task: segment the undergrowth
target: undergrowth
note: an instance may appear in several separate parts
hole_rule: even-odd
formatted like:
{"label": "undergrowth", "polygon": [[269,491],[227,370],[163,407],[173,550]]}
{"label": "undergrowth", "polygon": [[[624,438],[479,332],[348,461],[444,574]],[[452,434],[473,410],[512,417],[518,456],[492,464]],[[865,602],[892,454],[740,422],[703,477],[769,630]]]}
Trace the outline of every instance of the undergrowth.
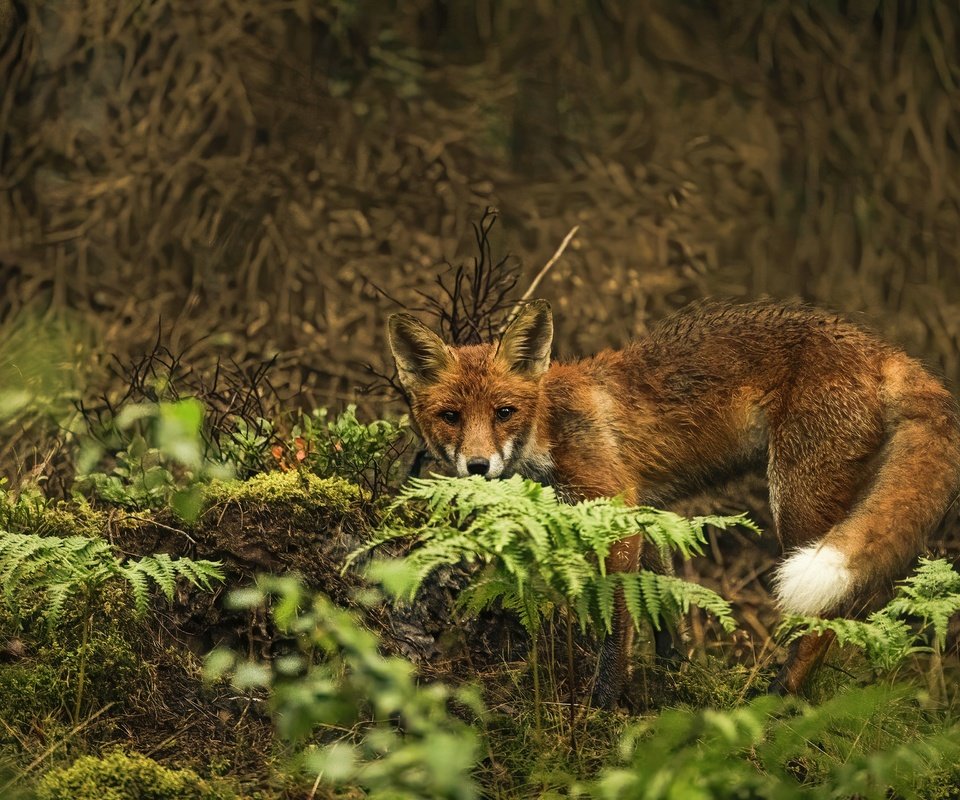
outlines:
{"label": "undergrowth", "polygon": [[[216,564],[200,559],[119,553],[102,534],[132,513],[148,527],[173,506],[184,520],[179,543],[226,517],[241,526],[253,512],[276,527],[274,544],[309,546],[300,532],[316,525],[321,540],[342,516],[363,515],[355,530],[376,529],[351,558],[399,604],[414,607],[442,567],[467,566],[466,584],[454,600],[459,615],[513,612],[533,641],[525,659],[484,666],[476,680],[454,680],[435,664],[428,684],[405,657],[390,608],[373,589],[354,594],[355,611],[348,611],[294,577],[262,577],[250,588],[235,589],[223,614],[239,615],[254,638],[211,653],[206,668],[211,692],[223,690],[234,699],[217,707],[231,724],[267,712],[278,737],[277,751],[257,784],[265,796],[478,797],[706,798],[711,797],[957,797],[960,731],[947,651],[949,626],[960,608],[960,576],[944,561],[927,561],[899,586],[892,603],[864,620],[787,620],[780,640],[804,631],[833,631],[845,645],[862,648],[879,684],[865,689],[840,680],[820,705],[766,697],[742,703],[755,671],[718,660],[671,669],[644,663],[637,672],[651,714],[598,711],[559,694],[563,679],[576,673],[591,637],[610,631],[618,591],[633,624],[643,632],[682,619],[693,605],[708,611],[724,631],[737,626],[730,604],[707,588],[666,574],[606,574],[603,561],[613,543],[637,532],[668,561],[705,552],[705,527],[753,526],[743,516],[684,518],[654,508],[632,508],[615,499],[563,504],[550,488],[525,480],[436,479],[410,481],[388,506],[392,485],[399,477],[407,423],[361,422],[352,408],[334,417],[317,412],[272,443],[272,472],[255,472],[239,482],[217,469],[243,474],[278,427],[249,430],[253,448],[211,458],[204,446],[205,409],[185,397],[138,405],[118,424],[120,449],[87,452],[88,497],[53,503],[35,485],[0,494],[0,571],[6,604],[0,622],[1,743],[23,768],[42,756],[49,738],[61,752],[40,782],[41,791],[60,791],[80,780],[106,798],[126,769],[159,787],[183,784],[225,798],[233,791],[128,755],[73,761],[96,747],[96,736],[70,750],[73,733],[131,692],[149,693],[157,674],[131,637],[151,611],[154,590],[170,599],[181,589],[208,590],[222,577]],[[324,514],[313,513],[317,497],[323,497]]]}
{"label": "undergrowth", "polygon": [[413,665],[401,658],[381,656],[378,638],[362,626],[354,614],[335,605],[324,594],[308,592],[300,582],[289,578],[262,578],[254,588],[235,591],[231,596],[232,605],[250,609],[266,604],[279,631],[294,637],[296,648],[270,662],[246,660],[230,650],[215,650],[207,660],[207,675],[214,680],[228,674],[236,690],[267,689],[280,736],[297,746],[296,765],[310,776],[333,786],[358,785],[372,798],[443,798],[469,800],[479,795],[471,774],[479,754],[479,733],[448,711],[448,702],[482,716],[477,692],[469,687],[454,689],[440,683],[419,686]]}
{"label": "undergrowth", "polygon": [[[689,520],[672,513],[646,507],[631,507],[616,499],[600,499],[571,504],[561,502],[551,488],[517,476],[490,482],[479,477],[409,480],[377,535],[354,558],[391,540],[406,539],[419,545],[403,559],[377,561],[367,569],[398,597],[412,601],[428,576],[441,565],[478,561],[487,568],[460,594],[459,605],[473,614],[498,602],[517,612],[528,633],[535,633],[546,610],[561,606],[574,615],[582,630],[611,631],[616,590],[622,589],[631,621],[638,627],[648,620],[657,628],[696,605],[714,614],[728,632],[736,626],[728,604],[713,591],[666,574],[643,570],[633,573],[605,573],[604,560],[616,542],[640,532],[668,560],[675,551],[685,557],[703,553],[705,525],[723,528],[738,525],[757,530],[746,517],[701,517]],[[417,505],[426,510],[418,519]]]}
{"label": "undergrowth", "polygon": [[[723,529],[737,524],[757,530],[744,516],[686,518],[649,507],[629,507],[619,499],[598,499],[572,504],[561,502],[552,488],[515,476],[505,480],[487,481],[479,477],[409,480],[377,534],[352,559],[387,542],[405,541],[417,545],[403,558],[378,559],[367,567],[366,576],[381,583],[397,600],[412,602],[428,577],[441,566],[464,563],[480,565],[456,600],[460,610],[471,616],[497,604],[516,613],[531,640],[530,663],[537,720],[542,713],[540,649],[543,625],[557,616],[564,620],[569,712],[573,718],[575,672],[573,629],[610,634],[619,591],[630,622],[639,629],[648,622],[655,628],[674,623],[694,605],[713,614],[728,633],[737,627],[728,603],[711,589],[668,575],[642,569],[632,573],[606,573],[604,561],[616,541],[640,533],[668,564],[674,552],[686,557],[703,552],[706,524]],[[560,690],[552,669],[547,668],[551,696],[557,699]]]}
{"label": "undergrowth", "polygon": [[796,616],[787,617],[782,624],[780,634],[787,633],[786,640],[791,641],[806,633],[829,633],[835,636],[840,644],[852,646],[862,650],[876,675],[891,675],[910,657],[919,654],[929,654],[928,679],[930,689],[945,699],[947,691],[942,662],[949,623],[960,611],[960,575],[947,560],[920,558],[918,567],[910,576],[898,583],[894,597],[883,607],[872,613],[864,620],[840,618],[830,619]]}

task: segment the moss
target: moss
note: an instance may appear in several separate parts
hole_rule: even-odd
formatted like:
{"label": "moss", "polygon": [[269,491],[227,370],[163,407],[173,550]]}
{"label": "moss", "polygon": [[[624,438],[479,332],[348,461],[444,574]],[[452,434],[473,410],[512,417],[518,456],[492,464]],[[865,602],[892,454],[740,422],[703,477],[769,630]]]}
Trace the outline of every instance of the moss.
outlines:
{"label": "moss", "polygon": [[127,705],[148,688],[151,671],[142,654],[145,647],[142,642],[147,635],[141,620],[137,620],[126,587],[110,583],[99,593],[89,611],[93,616],[86,656],[82,659],[81,646],[84,615],[89,612],[79,600],[69,604],[60,623],[51,630],[42,618],[42,603],[34,609],[23,609],[17,618],[0,609],[0,637],[20,642],[23,652],[14,663],[0,664],[0,720],[13,730],[28,733],[36,728],[36,720],[67,722],[73,705],[81,661],[85,661],[85,680],[81,712],[93,712],[110,703]]}
{"label": "moss", "polygon": [[698,708],[728,709],[742,704],[751,691],[765,689],[766,677],[743,665],[731,665],[713,656],[708,656],[704,663],[686,662],[679,668],[642,667],[635,671],[634,680],[641,690],[640,696],[648,700],[643,706],[654,707],[678,704]]}
{"label": "moss", "polygon": [[50,719],[53,715],[59,715],[62,706],[64,686],[59,677],[59,671],[51,665],[30,659],[10,664],[0,664],[0,722],[0,742],[7,744],[17,743],[19,738],[15,733],[23,733],[42,727],[46,728],[45,720],[58,724]]}
{"label": "moss", "polygon": [[91,507],[84,497],[73,501],[54,501],[47,499],[37,488],[27,487],[22,489],[15,495],[8,492],[0,492],[0,529],[11,532],[42,535],[71,536],[77,535],[90,537],[102,535],[106,525],[106,514]]}
{"label": "moss", "polygon": [[927,800],[960,800],[960,767],[954,766],[943,770],[924,776],[917,788],[917,797],[927,798]]}
{"label": "moss", "polygon": [[355,510],[362,497],[360,487],[343,479],[334,477],[322,478],[305,471],[275,472],[258,474],[244,481],[215,481],[206,488],[205,497],[208,504],[236,503],[242,506],[288,512],[296,518],[323,513],[345,514]]}
{"label": "moss", "polygon": [[86,499],[81,497],[72,502],[57,502],[46,509],[43,516],[46,532],[60,536],[72,536],[76,535],[89,537],[102,536],[107,524],[107,516],[105,512],[93,508]]}
{"label": "moss", "polygon": [[118,750],[101,758],[90,756],[82,757],[68,767],[54,770],[46,774],[37,785],[36,800],[129,800],[134,797],[140,800],[225,800],[236,798],[236,794],[230,789],[202,779],[191,770],[167,768],[140,754],[128,754]]}
{"label": "moss", "polygon": [[[85,662],[85,685],[81,711],[92,712],[110,703],[126,704],[144,692],[149,682],[150,670],[128,635],[116,628],[102,627],[98,630],[96,624],[87,647],[88,652]],[[72,698],[83,658],[79,641],[72,641],[72,636],[69,645],[61,648],[55,643],[38,651],[38,659],[55,666],[58,670],[62,682],[61,689],[62,694]]]}

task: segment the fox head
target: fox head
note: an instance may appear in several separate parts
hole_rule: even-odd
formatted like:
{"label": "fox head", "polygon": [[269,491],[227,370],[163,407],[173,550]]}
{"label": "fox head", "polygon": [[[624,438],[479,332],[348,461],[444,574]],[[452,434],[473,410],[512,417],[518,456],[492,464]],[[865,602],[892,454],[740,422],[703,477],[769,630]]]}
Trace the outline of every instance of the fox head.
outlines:
{"label": "fox head", "polygon": [[482,475],[488,478],[506,477],[520,470],[533,442],[540,408],[542,377],[549,367],[553,330],[552,316],[549,304],[541,299],[524,305],[497,343],[452,347],[409,314],[391,315],[388,326],[389,340],[396,363],[400,380],[411,401],[413,416],[428,447],[437,458],[453,467],[459,476]]}

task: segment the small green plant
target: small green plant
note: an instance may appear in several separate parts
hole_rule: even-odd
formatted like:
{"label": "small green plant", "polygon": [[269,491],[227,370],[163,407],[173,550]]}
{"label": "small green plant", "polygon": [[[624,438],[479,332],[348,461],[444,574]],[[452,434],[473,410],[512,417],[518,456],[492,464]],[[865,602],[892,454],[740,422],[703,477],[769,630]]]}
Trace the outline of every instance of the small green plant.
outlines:
{"label": "small green plant", "polygon": [[273,422],[260,417],[253,421],[238,418],[230,430],[222,433],[217,441],[218,461],[233,470],[237,477],[246,478],[264,471],[268,466],[270,447],[275,438]]}
{"label": "small green plant", "polygon": [[35,485],[24,485],[15,493],[8,489],[6,478],[0,478],[0,530],[24,530],[39,531],[46,527],[47,515],[51,503]]}
{"label": "small green plant", "polygon": [[203,780],[191,770],[166,768],[155,761],[142,755],[117,750],[101,758],[90,756],[81,757],[68,767],[51,770],[39,781],[36,792],[36,800],[130,800],[137,797],[146,800],[231,800],[236,797],[234,792]]}
{"label": "small green plant", "polygon": [[[668,560],[674,551],[686,557],[702,552],[706,524],[724,528],[739,524],[757,530],[744,516],[685,518],[649,507],[630,507],[618,499],[600,499],[571,504],[561,502],[552,489],[517,476],[496,482],[477,478],[412,479],[402,491],[379,533],[350,559],[389,541],[401,539],[418,545],[405,558],[379,560],[368,566],[368,574],[396,598],[411,601],[429,574],[442,565],[478,562],[484,566],[459,596],[459,606],[472,614],[499,602],[516,613],[532,639],[531,660],[535,697],[539,708],[537,641],[544,619],[558,609],[584,629],[611,632],[617,590],[622,591],[627,612],[637,628],[649,621],[657,628],[696,605],[714,614],[727,631],[736,627],[727,602],[710,589],[670,576],[644,570],[634,573],[606,574],[604,560],[616,541],[639,533]],[[568,626],[568,655],[573,647]]]}
{"label": "small green plant", "polygon": [[166,505],[176,488],[176,480],[160,450],[149,446],[143,435],[132,436],[125,448],[117,452],[114,465],[109,473],[94,472],[80,477],[80,487],[88,490],[99,499],[110,504],[133,509],[162,507]]}
{"label": "small green plant", "polygon": [[15,617],[25,608],[39,607],[48,627],[56,627],[63,617],[66,604],[75,598],[82,608],[83,627],[72,717],[76,723],[79,718],[84,696],[87,661],[95,609],[107,584],[115,582],[125,583],[132,591],[136,613],[143,615],[148,610],[150,584],[156,586],[168,599],[172,599],[178,577],[184,578],[197,587],[210,590],[214,582],[223,581],[223,576],[219,563],[184,558],[174,559],[164,553],[123,562],[116,557],[111,546],[104,540],[79,536],[63,537],[0,532],[0,583],[8,607]]}
{"label": "small green plant", "polygon": [[[195,397],[174,401],[147,402],[127,405],[108,421],[96,438],[88,438],[81,453],[77,482],[78,488],[106,502],[129,508],[161,508],[169,505],[184,518],[191,519],[199,512],[203,482],[213,477],[229,477],[232,473],[226,465],[214,463],[204,456],[206,448],[202,433],[204,406]],[[113,466],[106,472],[96,470],[106,456],[112,456]]]}
{"label": "small green plant", "polygon": [[360,625],[354,614],[336,606],[324,594],[310,594],[293,578],[259,578],[255,587],[231,593],[232,604],[250,609],[268,603],[277,629],[295,637],[298,650],[268,663],[243,661],[232,651],[217,650],[208,657],[206,673],[212,680],[229,673],[237,689],[267,688],[280,735],[303,746],[299,758],[303,768],[333,786],[361,786],[371,798],[444,798],[466,800],[478,796],[471,774],[478,757],[478,736],[472,728],[449,713],[447,706],[452,701],[481,713],[476,692],[469,688],[453,689],[438,683],[426,687],[418,686],[413,665],[402,658],[381,656],[377,637]]}
{"label": "small green plant", "polygon": [[[558,605],[570,607],[583,630],[589,627],[610,632],[616,590],[622,587],[631,618],[637,627],[648,620],[658,629],[665,618],[680,616],[693,604],[715,614],[727,631],[736,627],[727,602],[709,589],[676,578],[647,571],[607,574],[603,562],[615,542],[641,532],[665,557],[676,551],[687,557],[702,552],[706,524],[724,528],[738,524],[757,530],[744,516],[685,519],[673,513],[646,507],[630,507],[618,499],[599,499],[570,504],[559,501],[552,488],[515,476],[503,481],[487,481],[479,477],[412,479],[403,489],[384,525],[370,542],[351,556],[351,560],[390,540],[405,539],[419,545],[403,559],[379,561],[370,567],[390,592],[411,601],[428,575],[441,565],[480,561],[487,567],[460,595],[461,606],[473,612],[488,607],[497,599],[518,612],[525,627],[533,633],[544,609]],[[427,512],[411,523],[407,513],[420,504]]]}
{"label": "small green plant", "polygon": [[359,484],[369,490],[373,499],[377,499],[395,478],[402,457],[410,442],[408,417],[404,416],[395,422],[384,420],[362,423],[357,418],[355,405],[350,405],[333,419],[325,407],[308,414],[302,414],[291,432],[291,441],[286,451],[279,446],[274,449],[274,454],[282,469],[302,466],[321,476],[339,476]]}
{"label": "small green plant", "polygon": [[[915,694],[908,689],[875,686],[843,692],[817,707],[793,698],[761,697],[745,706],[730,710],[669,710],[631,729],[623,739],[621,754],[628,764],[620,768],[607,768],[596,782],[578,787],[579,792],[605,800],[668,800],[672,798],[708,799],[718,797],[768,798],[772,800],[849,797],[876,798],[922,796],[920,788],[945,773],[949,775],[960,752],[960,729],[924,719]],[[887,730],[898,728],[898,716],[913,733],[901,739]]]}
{"label": "small green plant", "polygon": [[849,644],[863,650],[873,668],[882,672],[891,672],[910,656],[919,653],[933,653],[937,658],[944,648],[949,620],[960,611],[960,576],[947,561],[921,558],[917,570],[898,585],[895,596],[887,605],[869,615],[866,620],[834,619],[794,616],[785,619],[778,633],[788,632],[788,642],[808,632],[833,632],[841,644]]}

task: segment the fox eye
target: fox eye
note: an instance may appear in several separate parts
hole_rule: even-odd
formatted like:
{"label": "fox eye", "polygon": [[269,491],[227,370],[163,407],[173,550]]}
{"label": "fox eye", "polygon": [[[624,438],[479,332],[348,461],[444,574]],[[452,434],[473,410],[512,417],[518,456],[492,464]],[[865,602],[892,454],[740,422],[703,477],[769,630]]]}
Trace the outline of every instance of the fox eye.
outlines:
{"label": "fox eye", "polygon": [[505,421],[511,418],[516,411],[516,408],[507,406],[496,409],[495,415],[498,421]]}
{"label": "fox eye", "polygon": [[458,423],[460,418],[459,412],[450,410],[440,412],[439,417],[448,424],[453,425]]}

